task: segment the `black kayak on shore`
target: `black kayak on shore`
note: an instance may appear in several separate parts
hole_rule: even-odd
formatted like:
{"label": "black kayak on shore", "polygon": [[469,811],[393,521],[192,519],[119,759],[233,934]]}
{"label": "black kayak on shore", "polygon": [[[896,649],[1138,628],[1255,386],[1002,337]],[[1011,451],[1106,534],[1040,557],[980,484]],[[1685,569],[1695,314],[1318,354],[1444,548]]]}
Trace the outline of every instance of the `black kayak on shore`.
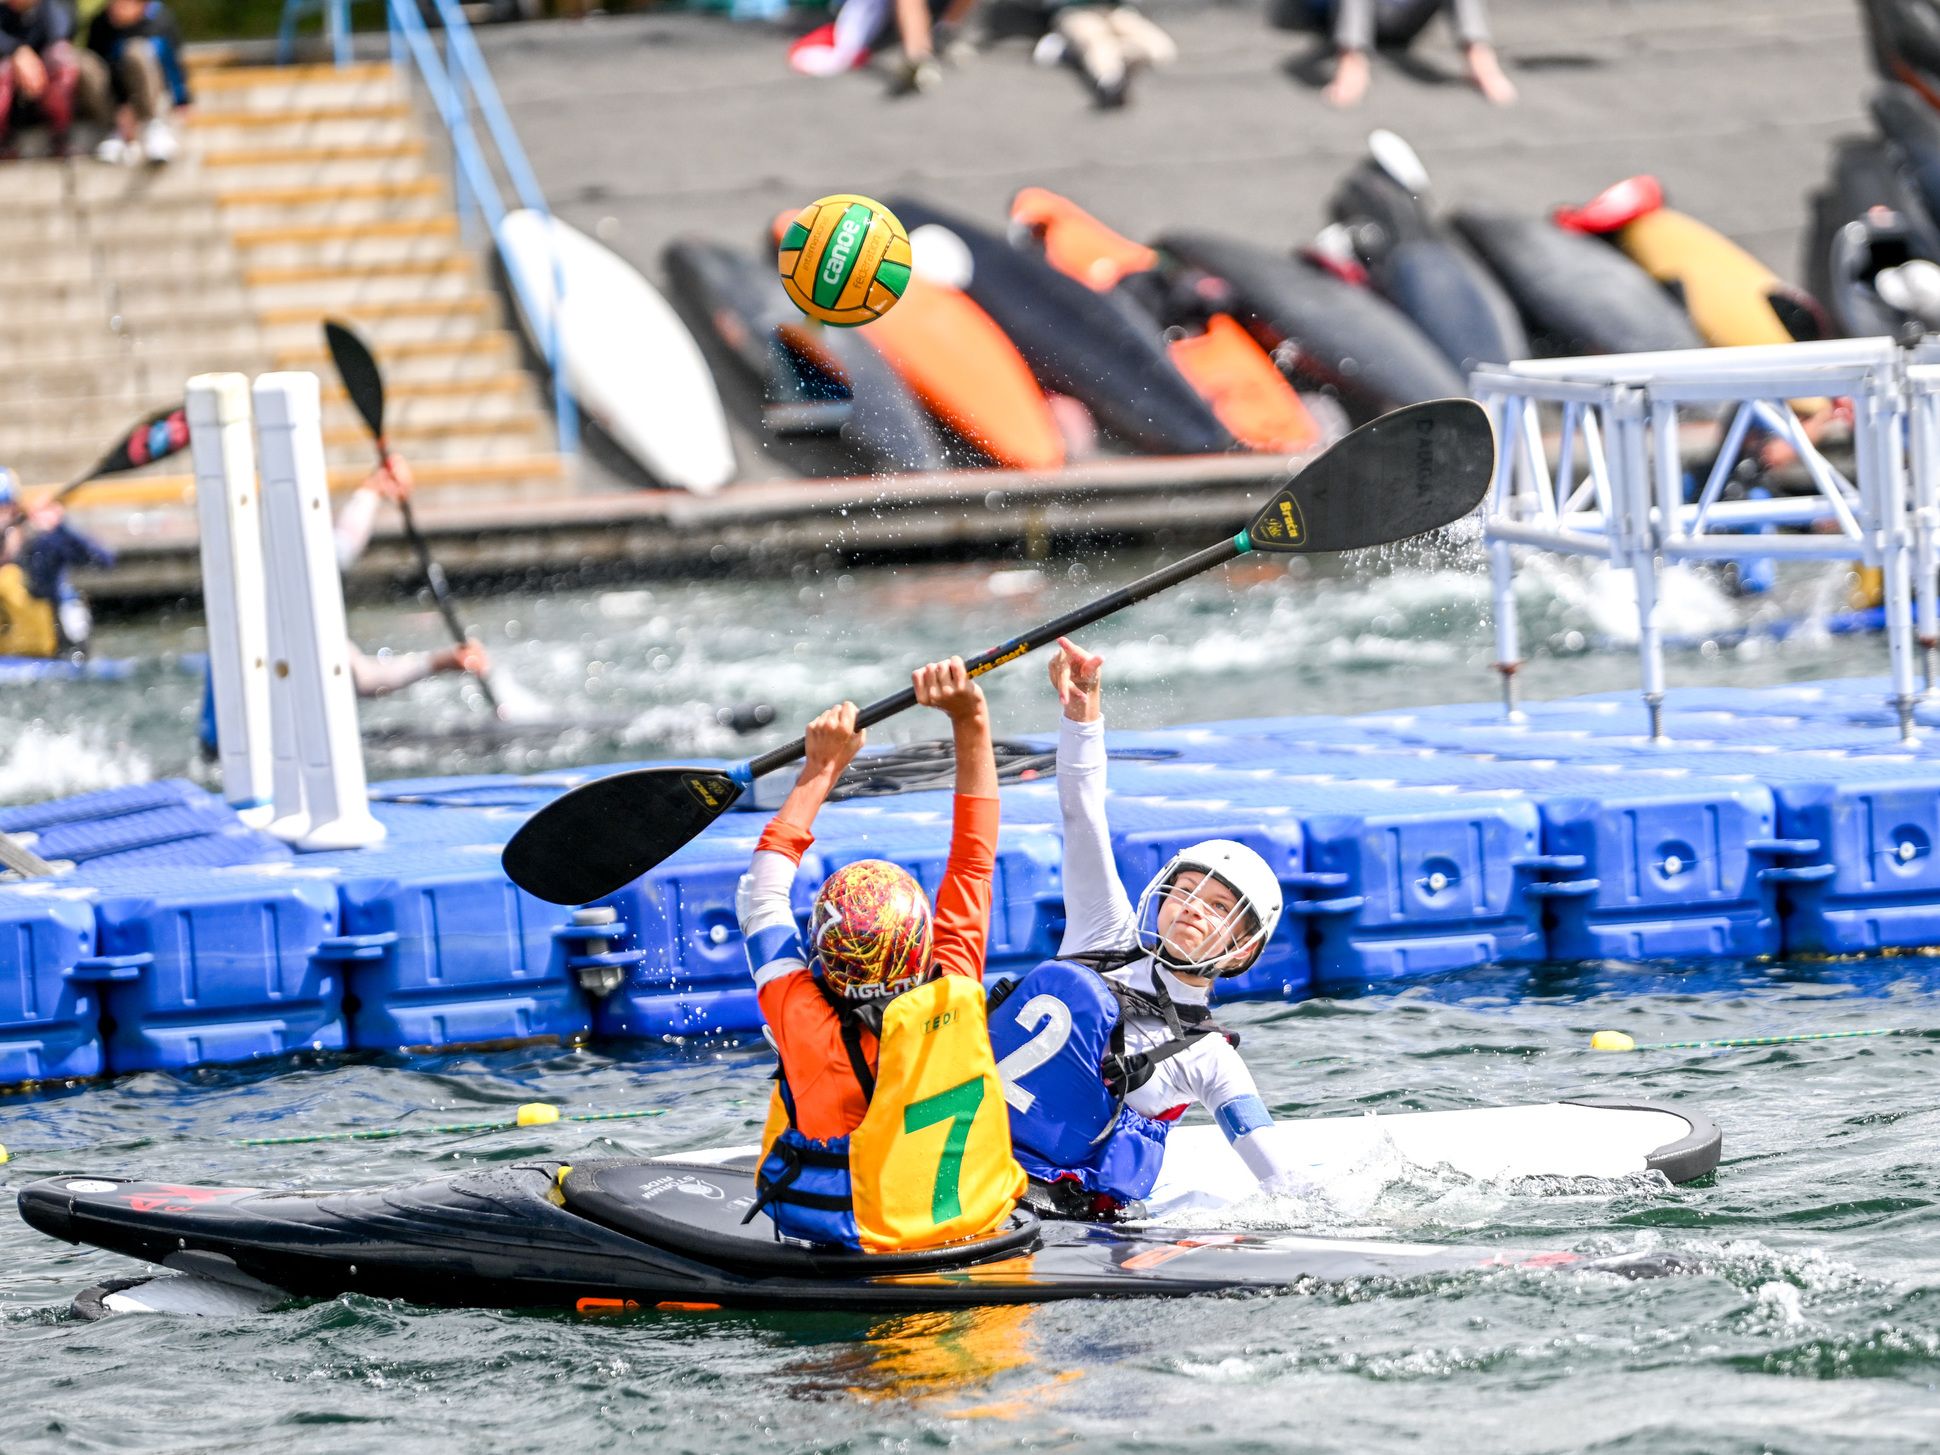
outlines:
{"label": "black kayak on shore", "polygon": [[436,1306],[557,1308],[604,1313],[638,1307],[880,1310],[1291,1289],[1319,1282],[1444,1276],[1493,1269],[1566,1269],[1646,1278],[1690,1270],[1681,1258],[1658,1254],[1592,1258],[1569,1252],[1040,1220],[1023,1209],[995,1236],[933,1250],[899,1254],[849,1254],[778,1241],[765,1213],[749,1218],[755,1179],[749,1167],[671,1158],[566,1164],[547,1159],[492,1167],[388,1189],[325,1193],[202,1187],[75,1176],[44,1179],[20,1189],[18,1209],[30,1225],[51,1236],[163,1265],[186,1278],[156,1278],[152,1288],[183,1284],[186,1297],[144,1296],[145,1280],[118,1280],[83,1293],[75,1308],[88,1315],[137,1308],[197,1311],[194,1290],[246,1301],[240,1312],[282,1301],[353,1293]]}
{"label": "black kayak on shore", "polygon": [[[978,225],[912,199],[896,198],[887,204],[913,235],[923,227],[941,228],[961,241],[970,261],[970,276],[961,287],[1008,336],[1044,388],[1081,400],[1104,428],[1143,451],[1160,454],[1218,453],[1238,448],[1235,439],[1167,356],[1148,318],[1122,300],[1098,292]],[[921,257],[921,239],[912,239]]]}
{"label": "black kayak on shore", "polygon": [[1467,394],[1466,380],[1412,321],[1373,291],[1347,283],[1316,264],[1239,240],[1201,233],[1172,232],[1155,243],[1167,270],[1190,270],[1224,287],[1218,304],[1240,321],[1298,384],[1332,390],[1359,421],[1406,405]]}
{"label": "black kayak on shore", "polygon": [[1383,150],[1399,149],[1414,168],[1392,167],[1380,152],[1372,152],[1344,176],[1329,205],[1334,220],[1347,229],[1350,240],[1374,287],[1417,325],[1464,375],[1479,366],[1503,364],[1529,356],[1530,342],[1514,303],[1480,259],[1434,215],[1425,192],[1426,174],[1405,144],[1394,137]]}
{"label": "black kayak on shore", "polygon": [[1549,221],[1464,210],[1451,215],[1452,225],[1502,282],[1519,309],[1538,352],[1554,356],[1702,349],[1705,345],[1688,315],[1672,294],[1636,264],[1600,239],[1568,231]]}

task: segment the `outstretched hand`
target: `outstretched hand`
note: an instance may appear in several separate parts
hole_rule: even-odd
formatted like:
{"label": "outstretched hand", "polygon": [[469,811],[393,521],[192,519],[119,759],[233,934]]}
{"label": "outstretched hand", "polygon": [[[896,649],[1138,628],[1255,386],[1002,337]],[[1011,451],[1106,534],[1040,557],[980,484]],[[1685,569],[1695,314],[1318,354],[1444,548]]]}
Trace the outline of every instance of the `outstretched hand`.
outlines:
{"label": "outstretched hand", "polygon": [[1048,671],[1051,683],[1059,698],[1067,718],[1079,722],[1096,721],[1101,715],[1101,688],[1102,656],[1088,654],[1068,638],[1059,637],[1058,651],[1049,658]]}

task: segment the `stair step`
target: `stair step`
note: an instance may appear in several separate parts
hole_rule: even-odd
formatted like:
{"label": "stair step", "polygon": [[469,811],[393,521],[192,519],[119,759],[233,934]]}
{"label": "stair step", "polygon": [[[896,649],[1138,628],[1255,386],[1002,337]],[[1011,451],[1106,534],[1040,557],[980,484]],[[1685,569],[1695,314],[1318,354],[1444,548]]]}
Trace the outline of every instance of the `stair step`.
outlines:
{"label": "stair step", "polygon": [[205,159],[206,174],[217,193],[274,186],[343,186],[415,178],[425,175],[426,145],[421,139],[388,145],[323,149],[258,149],[223,153]]}
{"label": "stair step", "polygon": [[[400,388],[415,384],[461,384],[467,381],[516,371],[521,360],[515,336],[505,331],[490,331],[463,339],[400,340],[391,342],[376,352],[387,381]],[[280,350],[275,356],[275,367],[321,371],[331,365],[326,349],[321,344]]]}
{"label": "stair step", "polygon": [[89,326],[79,323],[57,329],[15,320],[11,311],[0,317],[0,369],[24,370],[124,351],[167,353],[193,350],[233,358],[238,369],[265,354],[266,342],[253,314],[241,311],[228,314],[182,317],[163,314],[130,323],[119,333],[108,327],[106,312]]}
{"label": "stair step", "polygon": [[274,351],[314,347],[320,339],[320,323],[325,316],[339,317],[355,326],[382,358],[388,348],[401,343],[437,341],[462,342],[504,327],[498,299],[480,292],[451,299],[413,299],[396,302],[368,302],[327,309],[310,306],[262,310],[260,319],[268,346]]}
{"label": "stair step", "polygon": [[[1,388],[0,416],[23,403],[90,395],[105,398],[146,397],[180,391],[186,380],[200,373],[224,371],[260,372],[273,366],[269,356],[250,350],[206,348],[156,349],[125,348],[118,352],[98,352],[67,359],[38,362],[33,368],[7,371]],[[287,367],[316,367],[306,362]]]}
{"label": "stair step", "polygon": [[441,217],[242,230],[233,233],[233,242],[253,276],[265,270],[296,271],[365,270],[393,263],[427,262],[453,256],[459,240],[458,219],[448,214]]}
{"label": "stair step", "polygon": [[58,205],[69,197],[69,180],[73,169],[69,162],[59,161],[18,159],[7,163],[5,173],[7,202],[11,205]]}
{"label": "stair step", "polygon": [[[536,453],[552,447],[553,433],[547,418],[529,410],[496,418],[418,422],[402,421],[393,428],[387,418],[387,440],[416,467],[418,459],[493,459]],[[63,479],[89,464],[139,413],[107,408],[89,416],[92,427],[72,430],[59,421],[53,424],[14,420],[0,421],[0,458],[10,459],[23,480]],[[342,419],[326,423],[324,443],[333,460],[354,463],[360,455],[367,461],[371,450],[370,436],[360,420]],[[177,471],[187,463],[178,459]]]}
{"label": "stair step", "polygon": [[399,302],[434,303],[475,295],[482,288],[477,265],[469,256],[431,260],[423,264],[394,264],[351,270],[327,269],[250,270],[247,274],[251,299],[265,312],[307,307],[322,316],[376,304]]}
{"label": "stair step", "polygon": [[72,175],[71,200],[77,204],[94,207],[113,206],[129,213],[169,206],[193,206],[198,198],[205,202],[212,196],[210,176],[191,154],[164,168],[134,168],[105,166],[94,162],[76,163]]}
{"label": "stair step", "polygon": [[436,177],[421,176],[399,181],[382,181],[334,187],[271,187],[239,190],[222,196],[220,213],[227,225],[243,231],[288,226],[342,224],[435,217],[450,213],[451,203],[445,183]]}
{"label": "stair step", "polygon": [[405,106],[390,107],[348,108],[281,115],[269,112],[204,118],[194,132],[190,143],[206,165],[230,154],[275,150],[314,149],[337,150],[399,144],[416,136],[418,131]]}
{"label": "stair step", "polygon": [[[412,465],[417,489],[439,492],[471,490],[549,495],[568,495],[569,467],[566,459],[554,453],[537,452],[476,459],[428,459]],[[105,516],[131,509],[176,507],[193,504],[194,476],[179,472],[177,457],[158,464],[157,473],[120,476],[93,484],[74,498],[73,513],[82,518],[97,512]],[[342,496],[354,490],[369,473],[368,449],[330,465],[329,476],[332,493]],[[40,482],[27,488],[32,492],[66,476],[23,476]]]}

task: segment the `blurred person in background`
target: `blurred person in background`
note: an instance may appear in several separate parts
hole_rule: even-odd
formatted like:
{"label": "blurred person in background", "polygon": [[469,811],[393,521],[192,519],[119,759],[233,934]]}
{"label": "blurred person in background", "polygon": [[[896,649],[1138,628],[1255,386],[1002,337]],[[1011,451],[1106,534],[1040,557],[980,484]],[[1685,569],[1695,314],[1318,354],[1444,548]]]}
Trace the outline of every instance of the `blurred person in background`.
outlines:
{"label": "blurred person in background", "polygon": [[[489,658],[481,644],[468,638],[465,643],[427,652],[365,654],[352,643],[350,650],[351,673],[357,696],[372,697],[388,694],[436,674],[458,672],[482,676],[490,671]],[[339,512],[334,531],[339,570],[346,570],[360,558],[369,543],[380,507],[387,501],[397,505],[408,497],[415,485],[412,473],[402,457],[393,452],[363,480]]]}
{"label": "blurred person in background", "polygon": [[1058,5],[1051,14],[1050,29],[1033,55],[1040,64],[1070,63],[1083,76],[1100,108],[1116,108],[1126,103],[1131,76],[1138,68],[1166,66],[1176,59],[1177,47],[1169,35],[1132,4],[1069,3]]}
{"label": "blurred person in background", "polygon": [[1338,107],[1355,107],[1364,97],[1371,81],[1370,58],[1378,38],[1389,33],[1384,23],[1392,13],[1394,33],[1403,45],[1410,42],[1438,9],[1447,14],[1473,84],[1494,105],[1510,105],[1516,100],[1516,91],[1504,73],[1490,39],[1485,0],[1335,0],[1333,37],[1336,54],[1335,74],[1325,93],[1327,100]]}
{"label": "blurred person in background", "polygon": [[0,157],[16,156],[15,128],[40,122],[48,127],[52,155],[66,156],[78,105],[91,115],[101,110],[102,75],[74,46],[75,23],[73,11],[61,0],[0,0]]}
{"label": "blurred person in background", "polygon": [[895,0],[895,18],[903,54],[891,89],[899,95],[932,90],[941,83],[943,71],[937,59],[939,52],[957,63],[974,56],[974,47],[961,30],[977,0],[950,0],[938,10],[933,8],[933,0]]}
{"label": "blurred person in background", "polygon": [[170,121],[170,110],[178,121],[192,105],[177,21],[163,0],[108,0],[87,31],[88,52],[100,62],[113,103],[113,130],[98,146],[96,156],[109,163],[131,164],[144,160],[152,164],[165,164],[175,158],[180,146]]}
{"label": "blurred person in background", "polygon": [[19,497],[18,480],[11,470],[0,466],[0,655],[48,658],[65,655],[85,656],[91,636],[92,616],[86,602],[67,575],[73,567],[112,568],[115,554],[65,523],[63,507],[51,501],[29,509]]}

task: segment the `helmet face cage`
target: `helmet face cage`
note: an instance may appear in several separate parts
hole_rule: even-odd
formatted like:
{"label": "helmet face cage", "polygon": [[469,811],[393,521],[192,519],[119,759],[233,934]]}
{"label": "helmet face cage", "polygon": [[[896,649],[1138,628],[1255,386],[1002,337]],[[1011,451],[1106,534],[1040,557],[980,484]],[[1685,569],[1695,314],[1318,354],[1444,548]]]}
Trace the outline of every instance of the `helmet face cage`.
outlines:
{"label": "helmet face cage", "polygon": [[915,879],[899,866],[880,860],[862,860],[839,869],[825,881],[815,900],[809,927],[810,950],[829,986],[847,999],[887,999],[915,986],[928,976],[933,944],[932,915],[928,899]]}
{"label": "helmet face cage", "polygon": [[[1267,930],[1245,894],[1215,871],[1175,859],[1142,893],[1136,909],[1138,945],[1172,972],[1225,978],[1241,974],[1251,967],[1266,942]],[[1161,911],[1169,904],[1199,906],[1216,921],[1203,942],[1214,950],[1189,959],[1168,946],[1160,930]],[[1234,895],[1234,905],[1224,912],[1215,909],[1203,892],[1207,884],[1216,882]],[[1201,876],[1189,887],[1181,886],[1180,879],[1189,873]]]}

